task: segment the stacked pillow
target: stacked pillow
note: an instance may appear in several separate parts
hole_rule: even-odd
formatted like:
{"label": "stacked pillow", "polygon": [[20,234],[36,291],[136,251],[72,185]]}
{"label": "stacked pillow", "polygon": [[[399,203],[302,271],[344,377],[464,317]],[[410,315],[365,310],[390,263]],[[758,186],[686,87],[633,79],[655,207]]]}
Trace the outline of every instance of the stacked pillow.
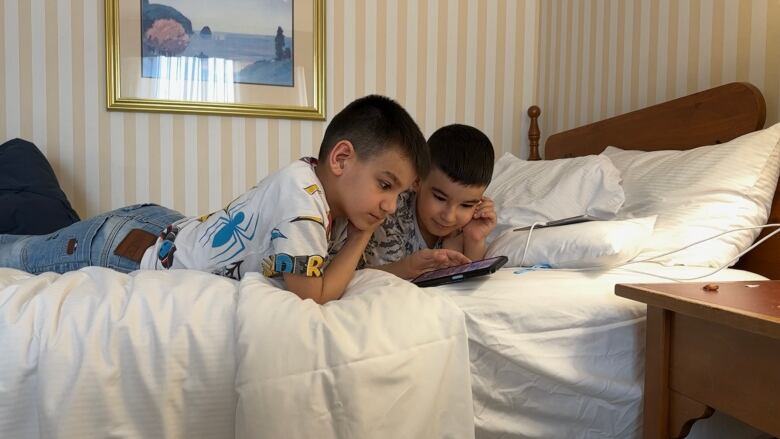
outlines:
{"label": "stacked pillow", "polygon": [[613,217],[624,202],[624,192],[620,185],[620,173],[608,158],[594,155],[574,158],[544,161],[525,161],[507,153],[496,162],[491,183],[484,194],[495,201],[500,232],[511,227],[526,226],[538,221],[543,222],[587,214],[595,217],[608,219]]}
{"label": "stacked pillow", "polygon": [[[608,267],[623,264],[637,255],[653,232],[656,216],[623,220],[587,222],[558,227],[535,229],[531,232],[529,242],[529,232],[508,230],[501,234],[489,247],[487,257],[503,255],[509,257],[508,266],[524,266],[545,265],[555,268],[575,268]],[[526,251],[526,241],[528,241],[528,250]]]}
{"label": "stacked pillow", "polygon": [[[544,264],[559,268],[610,266],[649,258],[668,265],[717,266],[734,263],[737,255],[749,247],[759,233],[759,229],[734,232],[668,255],[663,254],[726,231],[766,224],[780,171],[780,123],[766,129],[745,135],[726,143],[706,146],[684,151],[675,150],[647,152],[609,147],[600,155],[548,161],[528,162],[507,154],[497,161],[492,182],[485,193],[496,202],[498,226],[489,240],[488,256],[507,255],[512,266]],[[529,232],[512,232],[513,228],[584,214],[612,220],[533,230],[526,255],[522,258]]]}
{"label": "stacked pillow", "polygon": [[[626,200],[617,215],[621,218],[636,218],[654,214],[658,217],[652,237],[636,259],[645,259],[678,249],[686,245],[729,230],[764,225],[768,217],[780,170],[780,123],[766,129],[748,134],[723,144],[705,146],[685,151],[662,151],[648,152],[623,150],[613,147],[607,148],[601,155],[610,159],[621,173]],[[731,233],[684,250],[654,260],[668,265],[715,266],[737,262],[733,259],[742,251],[748,248],[761,230],[756,229]]]}
{"label": "stacked pillow", "polygon": [[586,214],[599,218],[609,219],[614,217],[624,202],[624,193],[620,183],[620,173],[608,158],[594,155],[574,158],[545,161],[524,161],[506,153],[496,163],[492,181],[485,194],[495,201],[499,224],[489,239],[488,257],[502,255],[509,256],[509,266],[544,264],[561,268],[612,265],[626,261],[636,254],[652,228],[653,218],[641,221],[616,222],[601,221],[534,230],[524,260],[523,255],[529,232],[513,232],[513,228]]}

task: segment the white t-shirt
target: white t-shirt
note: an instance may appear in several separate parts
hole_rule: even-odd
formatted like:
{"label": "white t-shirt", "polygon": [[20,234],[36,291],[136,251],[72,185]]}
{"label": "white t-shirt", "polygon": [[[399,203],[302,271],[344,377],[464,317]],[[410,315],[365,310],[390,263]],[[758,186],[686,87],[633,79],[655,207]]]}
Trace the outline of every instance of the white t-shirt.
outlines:
{"label": "white t-shirt", "polygon": [[[429,248],[418,225],[416,210],[416,192],[408,191],[400,194],[395,213],[387,217],[383,223],[373,234],[363,253],[363,258],[358,267],[362,268],[379,266],[395,262],[419,250]],[[343,246],[347,237],[345,221],[339,221],[334,224],[334,241],[328,250],[331,256],[335,255]],[[433,247],[437,248],[443,247],[441,238]]]}
{"label": "white t-shirt", "polygon": [[[330,224],[329,209],[321,184],[314,171],[316,160],[312,158],[303,158],[265,178],[257,185],[234,200],[222,210],[203,216],[182,219],[174,224],[179,229],[172,243],[175,247],[168,268],[184,268],[205,271],[240,280],[246,272],[261,272],[268,277],[280,276],[284,272],[320,277],[326,261]],[[168,245],[159,237],[157,243],[145,251],[140,267],[144,269],[166,269],[159,255],[161,246],[164,254]]]}

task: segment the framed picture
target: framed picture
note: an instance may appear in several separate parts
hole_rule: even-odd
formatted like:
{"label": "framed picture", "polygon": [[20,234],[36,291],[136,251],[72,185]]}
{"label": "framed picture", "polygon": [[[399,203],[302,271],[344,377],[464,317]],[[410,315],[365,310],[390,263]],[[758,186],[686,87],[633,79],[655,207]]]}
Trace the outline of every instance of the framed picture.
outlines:
{"label": "framed picture", "polygon": [[323,120],[325,116],[325,31],[324,0],[105,0],[106,18],[106,66],[107,106],[109,110],[233,115]]}

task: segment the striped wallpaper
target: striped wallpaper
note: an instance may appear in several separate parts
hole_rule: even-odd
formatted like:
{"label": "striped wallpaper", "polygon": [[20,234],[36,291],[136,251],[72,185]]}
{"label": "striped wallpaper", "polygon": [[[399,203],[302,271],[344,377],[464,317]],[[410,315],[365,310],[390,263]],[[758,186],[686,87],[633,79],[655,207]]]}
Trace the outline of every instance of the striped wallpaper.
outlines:
{"label": "striped wallpaper", "polygon": [[[272,171],[302,155],[316,154],[325,122],[231,117],[109,112],[105,108],[104,0],[0,0],[1,36],[0,59],[0,141],[19,136],[35,142],[49,158],[77,212],[83,217],[132,203],[153,201],[193,215],[218,209]],[[539,0],[326,0],[327,38],[326,98],[328,118],[352,100],[369,93],[382,93],[400,101],[416,119],[427,136],[444,123],[459,122],[477,125],[492,138],[498,154],[508,151],[527,156],[525,108],[536,102],[535,87]]]}
{"label": "striped wallpaper", "polygon": [[[475,124],[491,137],[499,155],[508,150],[524,158],[528,152],[526,107],[537,102],[542,108],[541,126],[543,138],[551,133],[734,80],[747,80],[758,86],[767,98],[767,123],[780,120],[780,26],[780,0],[326,0],[327,38],[326,98],[328,118],[353,99],[369,93],[387,94],[401,102],[416,119],[427,136],[442,124],[457,122]],[[49,158],[75,208],[83,217],[135,202],[153,201],[193,215],[215,210],[268,174],[299,156],[316,153],[326,122],[231,117],[109,112],[105,110],[105,66],[103,40],[103,0],[0,0],[0,21],[3,39],[0,51],[0,140],[21,137],[34,141]]]}
{"label": "striped wallpaper", "polygon": [[780,121],[780,0],[544,0],[539,5],[540,27],[537,90],[542,111],[540,122],[543,139],[549,134],[733,81],[749,81],[761,90],[767,102],[767,125]]}

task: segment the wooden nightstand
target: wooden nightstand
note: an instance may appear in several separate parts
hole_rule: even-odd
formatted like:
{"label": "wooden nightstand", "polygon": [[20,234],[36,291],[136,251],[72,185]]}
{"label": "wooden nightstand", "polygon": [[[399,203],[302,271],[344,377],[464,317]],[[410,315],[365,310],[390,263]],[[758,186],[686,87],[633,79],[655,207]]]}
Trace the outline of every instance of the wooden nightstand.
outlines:
{"label": "wooden nightstand", "polygon": [[[644,438],[685,437],[696,420],[710,416],[714,408],[775,436],[780,436],[780,281],[742,282],[650,284],[617,284],[615,290],[616,295],[647,303],[646,368],[644,402]],[[704,285],[718,285],[717,291],[706,291]]]}

